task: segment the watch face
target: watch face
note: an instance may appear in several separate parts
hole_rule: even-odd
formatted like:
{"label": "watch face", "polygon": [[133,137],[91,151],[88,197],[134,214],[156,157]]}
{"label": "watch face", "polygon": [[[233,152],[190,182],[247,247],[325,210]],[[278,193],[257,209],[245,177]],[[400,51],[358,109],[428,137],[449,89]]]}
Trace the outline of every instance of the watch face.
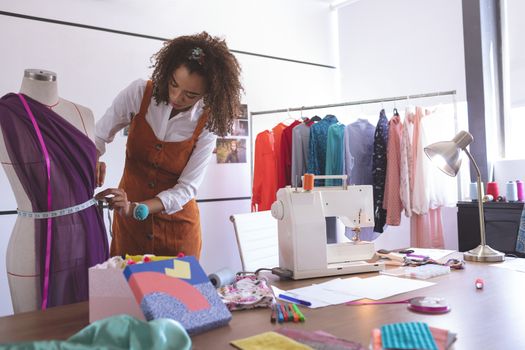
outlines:
{"label": "watch face", "polygon": [[445,313],[451,311],[449,306],[444,298],[432,297],[415,297],[410,300],[408,308],[413,311],[423,313],[429,313],[433,314],[440,313]]}

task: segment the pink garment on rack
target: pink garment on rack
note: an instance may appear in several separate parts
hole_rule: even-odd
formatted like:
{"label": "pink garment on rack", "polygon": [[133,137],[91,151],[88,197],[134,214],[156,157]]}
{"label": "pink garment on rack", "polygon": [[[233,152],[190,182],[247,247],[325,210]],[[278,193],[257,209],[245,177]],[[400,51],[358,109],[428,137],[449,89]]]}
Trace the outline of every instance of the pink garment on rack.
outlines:
{"label": "pink garment on rack", "polygon": [[[412,211],[411,222],[411,246],[421,248],[444,248],[443,227],[442,223],[441,208],[431,209],[425,214],[416,214]],[[425,156],[422,145],[419,143],[419,139],[421,131],[421,120],[423,117],[423,109],[417,106],[416,112],[412,119],[414,126],[411,146],[412,150],[412,163],[411,194],[412,195],[416,189],[414,188],[416,184],[415,179],[418,174],[415,173],[416,169],[416,163],[419,157]],[[424,185],[424,182],[416,182],[420,186]]]}
{"label": "pink garment on rack", "polygon": [[387,165],[383,204],[383,209],[386,209],[386,225],[399,226],[401,221],[402,203],[399,189],[400,183],[401,142],[402,132],[402,125],[400,116],[396,114],[389,122],[389,127],[387,151]]}

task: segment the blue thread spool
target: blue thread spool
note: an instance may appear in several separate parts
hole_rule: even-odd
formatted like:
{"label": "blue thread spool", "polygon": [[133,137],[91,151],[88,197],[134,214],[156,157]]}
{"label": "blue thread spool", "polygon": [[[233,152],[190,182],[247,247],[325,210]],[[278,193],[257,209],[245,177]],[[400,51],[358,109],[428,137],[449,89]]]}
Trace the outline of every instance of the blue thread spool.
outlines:
{"label": "blue thread spool", "polygon": [[[477,182],[474,182],[470,183],[470,197],[471,201],[476,201],[478,200],[477,191]],[[482,191],[481,196],[483,199],[484,194],[484,190],[483,183],[481,183],[481,191]]]}
{"label": "blue thread spool", "polygon": [[517,188],[516,182],[512,181],[508,181],[506,184],[506,193],[507,201],[511,202],[518,201]]}

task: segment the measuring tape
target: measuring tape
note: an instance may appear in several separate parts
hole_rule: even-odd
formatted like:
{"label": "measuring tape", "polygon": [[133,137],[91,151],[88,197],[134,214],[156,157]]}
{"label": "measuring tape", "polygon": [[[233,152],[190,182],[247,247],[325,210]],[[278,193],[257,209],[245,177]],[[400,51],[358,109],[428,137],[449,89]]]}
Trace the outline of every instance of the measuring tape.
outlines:
{"label": "measuring tape", "polygon": [[18,215],[22,217],[30,218],[35,219],[44,219],[62,216],[72,214],[83,210],[93,205],[97,204],[97,200],[93,198],[84,203],[63,209],[51,211],[41,212],[33,212],[27,211],[17,210]]}

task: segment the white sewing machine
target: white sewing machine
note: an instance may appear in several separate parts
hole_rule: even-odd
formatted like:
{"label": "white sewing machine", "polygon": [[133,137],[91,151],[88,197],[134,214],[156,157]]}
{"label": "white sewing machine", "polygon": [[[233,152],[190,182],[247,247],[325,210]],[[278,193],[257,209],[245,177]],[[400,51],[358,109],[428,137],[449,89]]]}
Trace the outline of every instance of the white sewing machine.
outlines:
{"label": "white sewing machine", "polygon": [[[373,191],[370,185],[356,186],[346,186],[346,175],[339,176],[315,176],[315,179],[342,179],[343,186],[333,187],[318,187],[306,192],[303,188],[293,188],[289,187],[278,189],[277,198],[271,209],[272,214],[278,221],[279,268],[291,270],[293,274],[292,279],[298,279],[383,270],[385,264],[376,262],[366,262],[374,257],[375,251],[373,242],[359,240],[359,228],[364,227],[373,227]],[[326,217],[338,217],[346,227],[354,229],[356,234],[351,241],[341,243],[327,244]]]}

